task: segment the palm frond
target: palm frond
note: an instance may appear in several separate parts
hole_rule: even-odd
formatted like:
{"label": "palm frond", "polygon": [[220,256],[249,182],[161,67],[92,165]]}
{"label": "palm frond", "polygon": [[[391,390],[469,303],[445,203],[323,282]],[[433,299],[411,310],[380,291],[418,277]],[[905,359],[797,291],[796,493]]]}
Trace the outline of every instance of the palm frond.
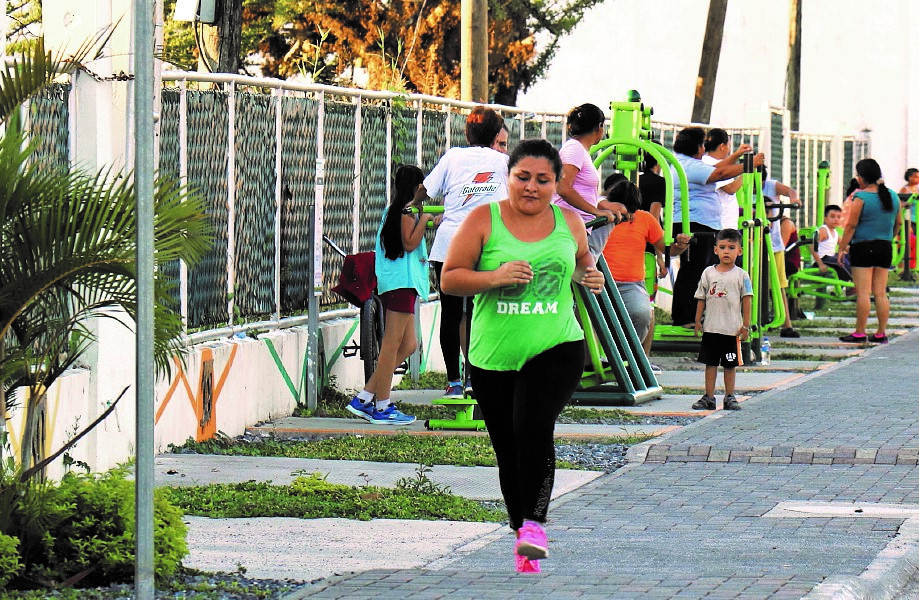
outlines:
{"label": "palm frond", "polygon": [[71,56],[56,58],[46,48],[43,37],[38,38],[23,46],[22,51],[3,65],[0,71],[0,122],[6,122],[18,109],[21,104],[52,82],[60,75],[70,74],[84,63],[89,56],[97,57],[110,38],[115,26],[104,28],[100,32],[84,41]]}

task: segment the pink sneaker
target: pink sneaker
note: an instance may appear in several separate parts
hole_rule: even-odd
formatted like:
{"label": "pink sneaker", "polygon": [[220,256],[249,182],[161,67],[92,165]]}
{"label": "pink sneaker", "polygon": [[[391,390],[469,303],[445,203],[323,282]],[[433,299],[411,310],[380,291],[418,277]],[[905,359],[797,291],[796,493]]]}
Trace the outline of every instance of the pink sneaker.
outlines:
{"label": "pink sneaker", "polygon": [[548,558],[547,539],[545,532],[540,524],[536,522],[527,520],[519,530],[517,541],[515,547],[515,554],[532,560]]}
{"label": "pink sneaker", "polygon": [[516,572],[521,573],[540,573],[541,569],[538,560],[531,560],[523,556],[515,554],[515,558]]}

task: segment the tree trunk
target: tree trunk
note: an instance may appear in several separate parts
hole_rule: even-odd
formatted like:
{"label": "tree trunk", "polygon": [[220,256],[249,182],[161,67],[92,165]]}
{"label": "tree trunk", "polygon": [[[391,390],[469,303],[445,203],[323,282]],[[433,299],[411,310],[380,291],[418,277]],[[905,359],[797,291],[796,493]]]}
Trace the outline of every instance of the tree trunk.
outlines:
{"label": "tree trunk", "polygon": [[461,9],[462,27],[461,40],[461,100],[483,103],[488,102],[488,0],[462,0]]}
{"label": "tree trunk", "polygon": [[702,123],[706,124],[710,122],[716,78],[722,44],[723,32],[728,0],[710,0],[707,22],[703,44],[691,119],[692,123]]}
{"label": "tree trunk", "polygon": [[23,472],[42,460],[44,456],[44,412],[46,401],[46,389],[42,386],[37,390],[30,387],[28,397],[25,402],[25,425],[20,446],[21,467]]}
{"label": "tree trunk", "polygon": [[198,71],[208,71],[235,74],[239,72],[239,57],[241,44],[242,10],[242,0],[220,0],[215,25],[202,25],[202,51],[199,57]]}
{"label": "tree trunk", "polygon": [[786,78],[786,107],[789,112],[790,120],[790,130],[799,131],[800,101],[801,40],[802,30],[802,0],[791,0],[789,36],[789,51]]}

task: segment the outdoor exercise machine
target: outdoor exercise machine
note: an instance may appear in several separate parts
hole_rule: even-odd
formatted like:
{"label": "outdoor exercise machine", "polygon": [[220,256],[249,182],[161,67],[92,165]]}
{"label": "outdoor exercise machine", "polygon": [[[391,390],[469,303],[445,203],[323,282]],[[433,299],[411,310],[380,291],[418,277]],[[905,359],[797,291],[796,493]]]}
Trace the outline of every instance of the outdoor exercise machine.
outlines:
{"label": "outdoor exercise machine", "polygon": [[[673,153],[652,140],[651,122],[652,108],[644,105],[637,91],[631,90],[625,102],[611,102],[611,124],[608,137],[590,149],[591,154],[596,156],[594,164],[598,166],[615,154],[615,168],[635,184],[638,180],[638,173],[644,154],[651,154],[662,168],[661,173],[665,181],[665,203],[663,208],[665,252],[665,261],[669,265],[669,249],[674,240],[673,231],[674,174],[680,187],[680,198],[688,199],[688,184],[684,170]],[[754,283],[754,299],[750,339],[743,344],[745,362],[751,362],[750,349],[759,360],[759,348],[764,328],[784,321],[784,307],[778,282],[778,276],[767,234],[768,228],[767,208],[789,206],[774,204],[767,207],[762,192],[762,175],[753,168],[753,155],[745,156],[743,185],[736,195],[745,215],[737,224],[743,239],[743,266]],[[654,339],[655,345],[697,345],[699,341],[693,329],[671,325],[656,324]],[[688,200],[681,203],[679,225],[683,233],[690,233]],[[773,320],[767,324],[767,304],[761,300],[771,291],[773,309]],[[712,234],[693,233],[693,241],[704,235]]]}
{"label": "outdoor exercise machine", "polygon": [[[818,267],[806,267],[789,276],[787,292],[790,307],[797,306],[799,299],[802,295],[808,295],[816,298],[834,301],[846,301],[853,300],[853,296],[847,294],[847,290],[854,289],[854,283],[840,279],[836,271],[829,268],[826,273],[821,273]],[[829,161],[821,161],[818,166],[817,175],[817,189],[815,213],[816,218],[823,220],[830,170]],[[811,243],[816,248],[818,242],[817,235],[820,225],[798,229],[799,241],[798,246],[804,248]]]}

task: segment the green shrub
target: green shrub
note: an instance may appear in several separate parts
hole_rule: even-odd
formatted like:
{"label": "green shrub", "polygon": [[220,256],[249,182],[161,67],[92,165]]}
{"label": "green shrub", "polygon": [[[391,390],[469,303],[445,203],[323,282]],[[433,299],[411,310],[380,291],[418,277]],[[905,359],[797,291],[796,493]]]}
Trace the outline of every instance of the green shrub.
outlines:
{"label": "green shrub", "polygon": [[8,582],[19,574],[23,567],[21,562],[18,548],[19,544],[19,539],[0,533],[0,588],[4,587]]}
{"label": "green shrub", "polygon": [[[66,581],[78,586],[95,586],[132,580],[134,572],[135,516],[135,483],[126,479],[125,469],[117,469],[102,475],[66,474],[59,484],[17,483],[7,487],[18,488],[18,494],[6,494],[6,489],[0,490],[0,533],[19,537],[22,542],[21,556],[24,567],[19,578],[10,580],[13,586],[51,586]],[[165,579],[174,575],[187,551],[185,540],[186,531],[181,512],[170,504],[164,493],[156,491],[154,503],[154,553],[155,571],[158,578]],[[2,517],[5,513],[9,515],[5,529]]]}

